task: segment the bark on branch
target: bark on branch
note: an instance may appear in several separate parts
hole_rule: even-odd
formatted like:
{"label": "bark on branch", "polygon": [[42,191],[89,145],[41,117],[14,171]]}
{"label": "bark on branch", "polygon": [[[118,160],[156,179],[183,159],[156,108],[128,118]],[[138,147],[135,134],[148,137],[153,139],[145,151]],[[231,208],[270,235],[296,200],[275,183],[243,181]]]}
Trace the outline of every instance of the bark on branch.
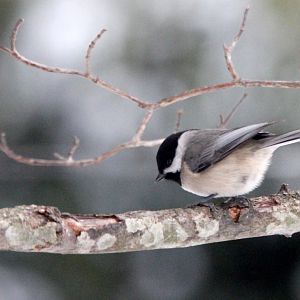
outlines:
{"label": "bark on branch", "polygon": [[207,207],[169,209],[158,211],[135,211],[112,215],[81,215],[62,213],[55,207],[38,206],[34,205],[0,209],[0,250],[8,250],[12,251],[84,254],[101,253],[124,252],[168,248],[179,248],[224,241],[281,234],[290,237],[293,233],[300,232],[300,192],[285,192],[279,194],[251,199],[255,210],[251,214],[247,208],[242,209],[235,207],[228,209],[222,209],[213,217]]}

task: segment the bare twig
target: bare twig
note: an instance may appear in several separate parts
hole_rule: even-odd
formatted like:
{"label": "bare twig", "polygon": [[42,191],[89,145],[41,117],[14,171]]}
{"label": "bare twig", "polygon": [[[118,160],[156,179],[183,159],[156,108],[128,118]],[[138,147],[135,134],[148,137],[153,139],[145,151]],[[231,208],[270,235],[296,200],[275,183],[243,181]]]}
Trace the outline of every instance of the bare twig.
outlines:
{"label": "bare twig", "polygon": [[151,119],[153,114],[153,110],[148,110],[145,115],[140,125],[136,131],[136,134],[133,136],[132,141],[133,143],[137,143],[141,142],[141,139],[143,135],[147,125]]}
{"label": "bare twig", "polygon": [[[94,158],[82,160],[73,160],[74,153],[78,146],[74,147],[67,158],[59,154],[54,154],[59,160],[52,160],[29,158],[17,154],[7,146],[5,136],[2,135],[0,146],[0,150],[12,159],[24,164],[43,166],[85,166],[99,163],[125,149],[139,147],[152,147],[160,144],[163,139],[152,140],[146,141],[141,139],[146,128],[155,110],[198,96],[232,88],[236,88],[240,87],[247,88],[277,88],[300,89],[300,81],[249,80],[240,78],[234,67],[232,60],[232,52],[239,41],[244,31],[246,23],[249,7],[247,7],[244,13],[242,22],[238,32],[229,46],[224,46],[224,52],[226,64],[233,81],[225,82],[207,86],[198,87],[160,100],[154,103],[147,102],[129,94],[113,86],[99,77],[92,74],[90,68],[90,64],[91,54],[97,42],[101,37],[105,30],[102,30],[89,44],[85,57],[85,71],[49,66],[31,60],[21,55],[16,48],[16,41],[18,32],[23,21],[22,19],[18,20],[12,31],[10,39],[10,49],[6,47],[0,46],[0,51],[7,53],[19,61],[31,67],[39,69],[48,72],[78,76],[86,79],[110,92],[133,102],[139,107],[147,111],[142,122],[132,139],[125,143],[118,145],[112,149]],[[236,106],[225,120],[221,116],[221,126],[226,126],[240,104],[239,102]],[[176,130],[180,126],[176,124]],[[179,124],[180,122],[180,116],[178,116]]]}
{"label": "bare twig", "polygon": [[158,109],[164,107],[172,105],[178,102],[190,99],[194,97],[212,93],[228,89],[240,87],[245,88],[270,88],[293,89],[300,89],[300,81],[287,81],[265,80],[253,80],[241,79],[238,81],[233,81],[207,86],[205,86],[188,90],[174,96],[164,98],[157,102],[151,105],[154,109]]}
{"label": "bare twig", "polygon": [[110,150],[101,154],[95,158],[76,160],[72,159],[68,159],[65,157],[57,153],[54,154],[57,160],[45,159],[33,158],[25,157],[21,155],[17,154],[9,147],[5,140],[5,145],[2,140],[0,146],[0,150],[4,153],[10,158],[20,163],[32,166],[44,166],[51,167],[49,166],[78,167],[84,167],[101,163],[103,161],[114,156],[120,152],[126,149],[142,147],[153,147],[158,145],[162,142],[162,138],[157,140],[141,141],[137,143],[129,142],[122,144],[116,146]]}
{"label": "bare twig", "polygon": [[13,29],[11,37],[11,51],[16,51],[16,41],[18,32],[20,27],[24,21],[24,19],[19,19],[16,23]]}
{"label": "bare twig", "polygon": [[67,156],[66,157],[58,153],[54,153],[54,157],[59,158],[57,159],[65,161],[69,161],[73,162],[74,161],[73,157],[75,153],[79,146],[80,142],[79,138],[76,136],[74,136],[73,139],[73,143],[69,151]]}
{"label": "bare twig", "polygon": [[74,136],[73,144],[69,151],[67,158],[69,160],[73,160],[73,157],[75,153],[79,146],[80,142],[79,138],[76,136]]}
{"label": "bare twig", "polygon": [[235,69],[232,59],[232,53],[236,45],[240,39],[244,31],[246,23],[247,17],[250,8],[249,6],[245,9],[244,13],[243,18],[239,31],[235,37],[234,38],[232,42],[229,46],[223,45],[224,54],[227,68],[229,72],[233,79],[234,80],[239,80],[240,77]]}
{"label": "bare twig", "polygon": [[176,120],[175,131],[174,131],[175,133],[179,132],[180,127],[181,123],[182,116],[184,112],[183,109],[181,109],[177,111],[177,116]]}
{"label": "bare twig", "polygon": [[236,112],[239,107],[247,96],[249,96],[245,92],[239,101],[232,109],[228,115],[224,120],[223,115],[220,115],[220,122],[218,128],[225,128],[229,125],[228,124]]}
{"label": "bare twig", "polygon": [[221,210],[215,217],[211,216],[209,209],[205,207],[187,208],[179,208],[156,211],[134,211],[117,214],[107,215],[96,214],[90,215],[80,215],[60,212],[57,208],[44,206],[19,206],[12,208],[0,208],[0,250],[16,251],[83,254],[94,253],[128,252],[155,249],[187,247],[224,241],[274,235],[283,235],[289,237],[293,234],[300,231],[300,194],[296,192],[289,192],[280,194],[259,197],[251,199],[254,209],[250,216],[248,209],[235,207],[225,210]]}
{"label": "bare twig", "polygon": [[86,66],[86,74],[91,74],[90,61],[91,57],[91,53],[92,51],[95,47],[98,40],[100,40],[101,36],[107,31],[106,29],[102,29],[90,43],[87,50],[85,58]]}
{"label": "bare twig", "polygon": [[116,146],[110,150],[103,153],[94,158],[78,160],[74,160],[73,156],[78,148],[79,146],[79,139],[76,137],[74,137],[74,141],[72,146],[69,151],[67,157],[57,153],[54,153],[54,155],[57,159],[55,160],[47,159],[29,158],[15,153],[8,145],[6,139],[5,133],[1,133],[0,146],[0,150],[4,153],[10,158],[20,163],[29,165],[34,166],[53,166],[76,167],[83,167],[98,164],[107,159],[112,157],[122,151],[126,149],[142,147],[153,147],[161,144],[164,139],[148,140],[141,140],[147,125],[149,122],[153,114],[153,110],[148,110],[145,115],[137,129],[135,134],[130,141],[120,144]]}
{"label": "bare twig", "polygon": [[1,140],[0,145],[5,148],[9,147],[7,146],[6,135],[3,131],[1,134]]}
{"label": "bare twig", "polygon": [[66,161],[67,160],[66,157],[56,152],[52,154],[54,155],[53,156],[58,159],[62,161]]}
{"label": "bare twig", "polygon": [[[11,49],[6,48],[1,46],[0,50],[9,54],[14,57],[19,61],[31,67],[39,69],[47,72],[63,74],[74,75],[82,77],[107,90],[110,92],[128,100],[135,102],[138,106],[143,108],[149,104],[145,101],[141,100],[136,97],[132,96],[125,92],[115,87],[109,83],[90,73],[84,72],[77,70],[63,68],[50,66],[39,63],[26,58],[19,53],[16,48],[16,38],[24,19],[19,19],[14,27],[10,42],[11,42]],[[85,59],[86,67],[90,68],[89,67],[90,54],[95,45],[96,41],[102,36],[97,36],[89,45]]]}

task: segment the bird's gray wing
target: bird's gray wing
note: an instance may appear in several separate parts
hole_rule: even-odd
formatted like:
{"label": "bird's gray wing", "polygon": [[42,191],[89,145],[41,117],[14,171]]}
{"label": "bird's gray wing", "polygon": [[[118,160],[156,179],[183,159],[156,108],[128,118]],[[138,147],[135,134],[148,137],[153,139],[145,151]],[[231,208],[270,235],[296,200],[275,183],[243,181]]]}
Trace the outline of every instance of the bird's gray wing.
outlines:
{"label": "bird's gray wing", "polygon": [[192,171],[197,173],[202,171],[219,161],[223,159],[228,155],[238,146],[242,143],[254,137],[264,128],[272,124],[273,123],[261,123],[230,130],[206,130],[200,131],[194,135],[192,139],[188,143],[184,157],[184,160]]}

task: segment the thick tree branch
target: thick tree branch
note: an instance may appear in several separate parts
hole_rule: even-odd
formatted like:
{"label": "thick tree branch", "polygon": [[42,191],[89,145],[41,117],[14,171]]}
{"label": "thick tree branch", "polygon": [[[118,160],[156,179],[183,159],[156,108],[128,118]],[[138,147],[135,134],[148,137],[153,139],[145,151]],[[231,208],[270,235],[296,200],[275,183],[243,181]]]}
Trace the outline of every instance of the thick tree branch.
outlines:
{"label": "thick tree branch", "polygon": [[168,248],[178,248],[238,239],[275,235],[279,234],[289,237],[293,234],[300,231],[300,195],[297,191],[275,195],[253,198],[254,212],[250,214],[247,208],[241,209],[235,207],[228,210],[221,210],[217,216],[212,217],[210,211],[205,207],[171,209],[158,211],[136,211],[112,215],[79,215],[60,212],[57,208],[42,206],[20,206],[0,209],[0,250],[59,253],[63,254],[72,253],[80,254],[97,253],[124,252]]}

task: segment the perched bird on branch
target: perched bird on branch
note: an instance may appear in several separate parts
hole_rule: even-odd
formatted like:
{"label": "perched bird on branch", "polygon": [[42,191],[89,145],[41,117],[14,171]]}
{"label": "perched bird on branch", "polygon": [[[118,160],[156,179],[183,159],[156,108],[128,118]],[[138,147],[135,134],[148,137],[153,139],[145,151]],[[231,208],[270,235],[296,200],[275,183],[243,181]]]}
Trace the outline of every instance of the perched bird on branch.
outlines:
{"label": "perched bird on branch", "polygon": [[159,173],[156,179],[158,181],[165,179],[175,181],[185,190],[202,197],[199,204],[209,205],[215,202],[221,202],[216,198],[233,197],[241,196],[248,193],[260,185],[270,164],[273,152],[280,147],[286,145],[300,141],[300,129],[280,135],[275,135],[271,133],[262,131],[268,126],[274,123],[260,123],[233,129],[206,129],[202,130],[192,129],[176,133],[167,137],[161,145],[156,156],[158,169]]}

